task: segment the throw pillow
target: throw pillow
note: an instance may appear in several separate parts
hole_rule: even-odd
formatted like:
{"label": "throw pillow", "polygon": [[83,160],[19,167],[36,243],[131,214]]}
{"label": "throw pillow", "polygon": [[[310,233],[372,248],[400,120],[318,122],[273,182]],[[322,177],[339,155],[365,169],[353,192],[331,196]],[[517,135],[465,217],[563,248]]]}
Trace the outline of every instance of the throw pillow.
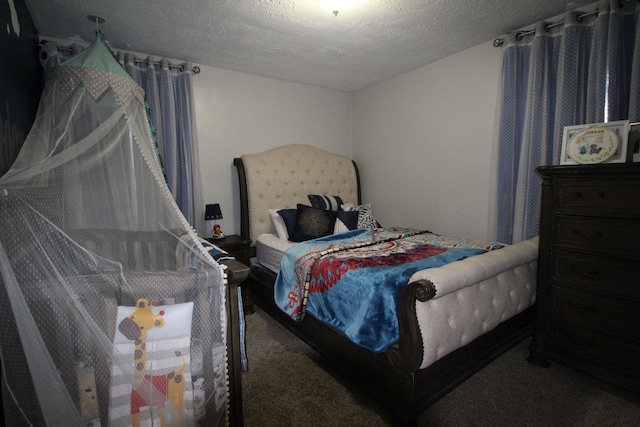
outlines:
{"label": "throw pillow", "polygon": [[342,204],[341,208],[346,211],[358,211],[359,214],[358,219],[358,224],[357,228],[370,230],[381,226],[374,216],[372,206],[370,202],[366,204],[359,205],[347,204]]}
{"label": "throw pillow", "polygon": [[300,242],[329,235],[333,233],[334,228],[337,216],[337,212],[335,211],[320,209],[309,206],[297,204],[297,214],[294,227],[289,237],[290,241]]}
{"label": "throw pillow", "polygon": [[[154,419],[160,419],[163,410],[170,405],[169,379],[179,376],[183,379],[172,391],[182,404],[171,408],[177,412],[171,414],[179,424],[185,424],[194,417],[194,402],[192,376],[196,379],[203,376],[201,365],[191,358],[191,337],[193,310],[193,302],[158,306],[146,299],[139,299],[135,306],[117,306],[116,327],[112,351],[111,384],[109,392],[109,425],[131,425],[134,414],[139,415],[140,425],[151,425]],[[153,396],[153,404],[149,405],[148,385],[142,380],[138,386],[132,380],[139,374],[140,350],[145,351],[144,374],[153,378],[153,383],[161,391]],[[147,406],[146,410],[139,409]]]}
{"label": "throw pillow", "polygon": [[333,234],[337,234],[348,231],[353,230],[358,228],[358,223],[359,211],[339,211],[336,220]]}
{"label": "throw pillow", "polygon": [[317,195],[313,195],[309,194],[308,197],[312,207],[320,209],[338,211],[343,203],[342,199],[338,196]]}
{"label": "throw pillow", "polygon": [[276,233],[279,238],[284,240],[288,240],[288,232],[285,224],[283,219],[280,215],[276,209],[270,209],[268,210],[271,220],[272,224]]}
{"label": "throw pillow", "polygon": [[278,211],[278,215],[279,214],[283,220],[286,227],[287,235],[287,240],[289,240],[288,236],[290,236],[293,231],[297,215],[297,209],[293,208],[289,208],[287,209],[282,209]]}

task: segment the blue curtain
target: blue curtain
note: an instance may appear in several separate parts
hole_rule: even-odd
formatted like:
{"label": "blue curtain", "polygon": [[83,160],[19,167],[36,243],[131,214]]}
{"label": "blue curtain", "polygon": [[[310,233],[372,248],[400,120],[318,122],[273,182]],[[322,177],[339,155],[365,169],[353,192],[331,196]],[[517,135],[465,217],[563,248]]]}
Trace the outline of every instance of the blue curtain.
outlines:
{"label": "blue curtain", "polygon": [[515,243],[538,235],[540,203],[540,181],[535,169],[539,165],[559,164],[564,126],[629,119],[632,123],[640,120],[640,26],[638,20],[640,5],[638,1],[603,0],[598,3],[598,12],[584,17],[584,12],[574,11],[565,13],[563,25],[550,26],[547,22],[536,23],[533,35],[507,34],[504,42],[498,131],[497,234],[497,240],[507,243]]}
{"label": "blue curtain", "polygon": [[132,54],[127,53],[118,57],[125,69],[145,91],[151,125],[156,134],[159,154],[166,180],[170,190],[185,217],[196,231],[202,236],[206,235],[204,215],[204,206],[201,187],[192,85],[191,64],[185,63],[178,66],[171,65],[166,58],[154,64],[153,57],[139,63]]}

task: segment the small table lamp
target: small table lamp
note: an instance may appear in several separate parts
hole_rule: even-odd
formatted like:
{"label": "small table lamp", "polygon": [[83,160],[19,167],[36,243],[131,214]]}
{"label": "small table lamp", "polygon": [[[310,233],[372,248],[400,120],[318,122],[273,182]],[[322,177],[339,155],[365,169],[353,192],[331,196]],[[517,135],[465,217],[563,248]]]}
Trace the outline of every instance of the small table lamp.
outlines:
{"label": "small table lamp", "polygon": [[[207,204],[205,208],[205,220],[215,220],[223,218],[220,206],[217,202],[216,204]],[[212,238],[217,239],[224,238],[225,236],[220,227],[221,226],[214,222],[213,229],[213,233]]]}

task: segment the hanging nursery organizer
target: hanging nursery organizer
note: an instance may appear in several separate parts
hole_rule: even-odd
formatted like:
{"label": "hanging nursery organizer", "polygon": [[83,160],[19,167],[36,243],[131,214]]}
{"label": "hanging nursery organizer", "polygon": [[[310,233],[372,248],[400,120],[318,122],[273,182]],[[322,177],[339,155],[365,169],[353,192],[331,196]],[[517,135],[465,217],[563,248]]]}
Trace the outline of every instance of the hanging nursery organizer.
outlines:
{"label": "hanging nursery organizer", "polygon": [[80,426],[89,424],[106,426],[145,425],[159,426],[222,425],[227,424],[228,386],[226,350],[225,281],[222,267],[201,247],[199,239],[177,207],[163,179],[148,122],[143,90],[126,74],[98,36],[86,50],[48,72],[36,120],[13,167],[0,180],[0,352],[3,370],[2,394],[6,419],[12,425]]}

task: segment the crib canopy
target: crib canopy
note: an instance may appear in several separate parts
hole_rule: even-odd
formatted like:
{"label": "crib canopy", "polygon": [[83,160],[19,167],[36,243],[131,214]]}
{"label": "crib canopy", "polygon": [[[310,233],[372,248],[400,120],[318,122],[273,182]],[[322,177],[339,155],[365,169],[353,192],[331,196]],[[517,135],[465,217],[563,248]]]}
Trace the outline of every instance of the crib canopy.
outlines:
{"label": "crib canopy", "polygon": [[92,425],[226,425],[228,394],[223,270],[202,247],[198,236],[182,215],[165,183],[145,105],[143,90],[121,68],[99,36],[87,49],[48,72],[36,119],[12,168],[0,180],[0,353],[3,371],[2,386],[5,420],[11,425],[48,425],[55,426]]}

